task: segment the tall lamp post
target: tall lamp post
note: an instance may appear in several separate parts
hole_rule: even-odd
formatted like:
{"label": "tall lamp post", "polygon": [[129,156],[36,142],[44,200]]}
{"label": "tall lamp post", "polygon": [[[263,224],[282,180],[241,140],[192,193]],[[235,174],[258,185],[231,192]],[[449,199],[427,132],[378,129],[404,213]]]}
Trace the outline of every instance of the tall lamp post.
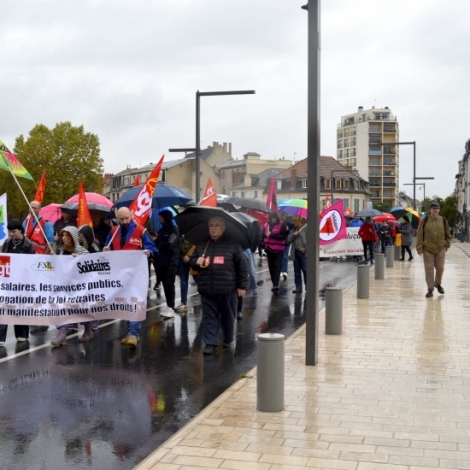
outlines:
{"label": "tall lamp post", "polygon": [[170,152],[195,152],[196,163],[195,188],[195,201],[200,202],[200,152],[201,154],[200,145],[200,96],[213,96],[236,95],[256,94],[254,90],[239,90],[237,91],[220,91],[204,92],[196,91],[196,144],[195,148],[177,148],[169,149]]}
{"label": "tall lamp post", "polygon": [[[425,183],[417,183],[416,185],[419,186],[423,186],[423,201],[424,201],[426,197],[425,194]],[[404,183],[403,186],[408,186],[408,185],[412,186],[416,186],[415,185],[414,183]]]}

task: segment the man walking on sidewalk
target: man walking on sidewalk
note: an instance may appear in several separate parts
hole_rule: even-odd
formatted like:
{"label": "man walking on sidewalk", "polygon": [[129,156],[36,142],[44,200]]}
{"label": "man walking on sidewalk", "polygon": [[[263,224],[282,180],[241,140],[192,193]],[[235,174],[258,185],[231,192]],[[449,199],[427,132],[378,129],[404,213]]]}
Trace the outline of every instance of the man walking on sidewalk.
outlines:
{"label": "man walking on sidewalk", "polygon": [[428,289],[426,295],[427,299],[433,296],[433,291],[435,287],[440,294],[444,294],[444,290],[441,284],[444,270],[446,252],[450,245],[451,236],[449,225],[446,219],[439,215],[440,207],[439,203],[432,201],[429,207],[429,214],[421,220],[418,230],[416,250],[420,256],[423,255],[426,281]]}

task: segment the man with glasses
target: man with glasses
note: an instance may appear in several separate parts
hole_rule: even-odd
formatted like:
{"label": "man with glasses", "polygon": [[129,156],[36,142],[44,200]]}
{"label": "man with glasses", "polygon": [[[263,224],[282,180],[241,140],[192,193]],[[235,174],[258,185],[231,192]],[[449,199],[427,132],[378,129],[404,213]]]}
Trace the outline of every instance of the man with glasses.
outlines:
{"label": "man with glasses", "polygon": [[416,250],[419,256],[423,256],[425,270],[425,274],[428,290],[425,297],[429,298],[433,296],[434,287],[440,294],[444,294],[444,290],[441,284],[444,270],[445,260],[445,254],[450,245],[451,237],[449,225],[446,219],[439,215],[440,207],[438,202],[432,201],[429,207],[429,214],[421,220],[418,230]]}
{"label": "man with glasses", "polygon": [[215,353],[219,343],[219,322],[222,326],[223,338],[223,348],[229,348],[234,336],[234,326],[237,310],[238,297],[244,296],[248,285],[248,268],[244,253],[239,244],[232,241],[225,234],[225,220],[220,217],[212,217],[209,221],[209,235],[208,239],[197,245],[190,261],[191,267],[198,272],[197,277],[198,291],[200,295],[203,313],[202,318],[202,337],[205,347],[203,351],[204,355],[211,355]]}

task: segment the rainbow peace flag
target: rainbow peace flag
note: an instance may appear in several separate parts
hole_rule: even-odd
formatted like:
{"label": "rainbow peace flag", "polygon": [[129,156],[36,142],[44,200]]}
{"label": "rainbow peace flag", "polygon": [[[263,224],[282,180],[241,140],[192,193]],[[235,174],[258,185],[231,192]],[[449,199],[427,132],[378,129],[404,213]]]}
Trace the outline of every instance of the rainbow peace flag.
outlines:
{"label": "rainbow peace flag", "polygon": [[0,169],[8,171],[12,171],[15,176],[20,177],[26,178],[34,181],[33,177],[30,174],[22,165],[14,154],[6,147],[4,143],[0,139]]}

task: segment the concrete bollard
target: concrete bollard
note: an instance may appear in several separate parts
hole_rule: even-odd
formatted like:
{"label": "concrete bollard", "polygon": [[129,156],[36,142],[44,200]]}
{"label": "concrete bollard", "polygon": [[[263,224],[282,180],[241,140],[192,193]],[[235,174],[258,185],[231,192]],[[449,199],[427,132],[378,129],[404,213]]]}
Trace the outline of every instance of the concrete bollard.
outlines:
{"label": "concrete bollard", "polygon": [[401,247],[397,246],[394,246],[394,261],[399,261],[399,260],[401,256]]}
{"label": "concrete bollard", "polygon": [[392,246],[387,246],[386,249],[386,267],[389,268],[393,268],[394,266],[394,247]]}
{"label": "concrete bollard", "polygon": [[327,287],[325,291],[326,291],[325,303],[325,334],[337,335],[342,334],[342,317],[343,295],[343,290],[339,288]]}
{"label": "concrete bollard", "polygon": [[376,254],[375,257],[375,268],[374,275],[376,280],[383,280],[385,279],[384,260],[384,255],[382,254]]}
{"label": "concrete bollard", "polygon": [[284,335],[275,333],[263,333],[258,336],[257,388],[257,410],[265,412],[276,412],[284,410]]}
{"label": "concrete bollard", "polygon": [[369,281],[370,269],[368,265],[359,265],[357,273],[357,299],[369,299]]}

